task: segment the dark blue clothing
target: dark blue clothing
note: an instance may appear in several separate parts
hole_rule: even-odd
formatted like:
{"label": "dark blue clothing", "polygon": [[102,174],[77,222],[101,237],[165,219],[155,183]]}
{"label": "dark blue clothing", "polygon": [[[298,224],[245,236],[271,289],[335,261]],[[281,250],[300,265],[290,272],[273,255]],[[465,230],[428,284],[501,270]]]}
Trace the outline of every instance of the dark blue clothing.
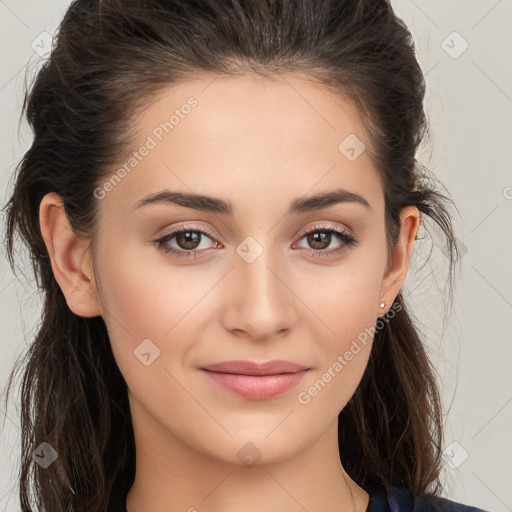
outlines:
{"label": "dark blue clothing", "polygon": [[481,509],[449,500],[445,498],[436,496],[429,496],[413,499],[410,493],[404,488],[393,487],[386,493],[385,488],[379,488],[369,492],[370,497],[367,512],[488,512]]}
{"label": "dark blue clothing", "polygon": [[[385,488],[376,488],[368,492],[369,496],[369,503],[366,512],[489,512],[484,510],[452,501],[445,498],[432,496],[413,499],[410,493],[403,488],[393,487],[386,493]],[[118,501],[116,508],[108,512],[126,512],[125,505],[125,499]]]}

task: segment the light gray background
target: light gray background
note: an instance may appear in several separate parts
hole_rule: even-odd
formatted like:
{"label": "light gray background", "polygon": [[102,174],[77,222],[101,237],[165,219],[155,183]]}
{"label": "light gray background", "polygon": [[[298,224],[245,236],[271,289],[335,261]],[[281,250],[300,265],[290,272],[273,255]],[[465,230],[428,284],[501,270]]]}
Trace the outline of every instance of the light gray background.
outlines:
{"label": "light gray background", "polygon": [[[511,150],[512,74],[510,69],[512,0],[393,0],[394,7],[413,32],[420,62],[426,74],[428,88],[426,106],[433,138],[423,146],[420,156],[448,188],[461,213],[456,222],[463,255],[458,276],[453,314],[445,322],[442,292],[446,277],[446,260],[439,242],[426,239],[418,243],[405,291],[426,337],[430,354],[439,374],[445,408],[448,412],[446,427],[444,481],[448,498],[496,512],[512,511],[512,387],[510,322],[512,310],[511,248],[512,194]],[[31,142],[31,133],[24,121],[18,125],[23,96],[23,81],[27,65],[34,73],[48,47],[48,36],[40,33],[54,34],[70,0],[0,0],[0,37],[1,45],[0,104],[1,110],[0,147],[2,207],[9,194],[13,169]],[[23,267],[30,282],[15,280],[2,250],[0,278],[0,386],[2,390],[1,421],[5,422],[0,448],[0,511],[18,512],[16,481],[19,439],[18,399],[11,400],[6,417],[3,397],[7,375],[14,361],[32,340],[40,316],[40,299],[33,284],[30,267]],[[431,250],[432,262],[423,266],[425,257]]]}

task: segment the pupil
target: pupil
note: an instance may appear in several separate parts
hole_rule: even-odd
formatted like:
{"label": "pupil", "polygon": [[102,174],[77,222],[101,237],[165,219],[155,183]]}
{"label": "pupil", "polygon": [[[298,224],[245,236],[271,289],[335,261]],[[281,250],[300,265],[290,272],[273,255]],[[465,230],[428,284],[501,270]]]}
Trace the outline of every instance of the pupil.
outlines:
{"label": "pupil", "polygon": [[[321,249],[324,248],[329,245],[330,239],[330,234],[326,232],[315,232],[310,235],[312,239],[313,240],[309,242],[313,248],[315,248],[315,244],[320,244],[320,247],[316,247],[317,249]],[[327,246],[326,244],[325,246],[326,242],[327,240]]]}
{"label": "pupil", "polygon": [[[193,249],[197,246],[200,236],[198,233],[192,232],[183,232],[178,235],[177,240],[179,245],[186,249]],[[182,238],[180,241],[180,236]]]}

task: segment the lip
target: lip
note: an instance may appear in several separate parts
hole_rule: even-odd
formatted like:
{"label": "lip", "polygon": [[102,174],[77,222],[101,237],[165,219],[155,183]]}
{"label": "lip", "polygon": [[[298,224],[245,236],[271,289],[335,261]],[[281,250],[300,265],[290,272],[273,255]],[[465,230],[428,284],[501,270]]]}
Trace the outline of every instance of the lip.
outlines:
{"label": "lip", "polygon": [[226,361],[213,364],[200,368],[209,371],[225,373],[234,373],[242,375],[273,375],[285,373],[296,373],[309,368],[288,361],[280,360],[274,360],[260,363],[247,360],[234,360],[232,361]]}
{"label": "lip", "polygon": [[227,361],[206,366],[200,369],[209,379],[223,389],[248,399],[263,400],[275,397],[284,393],[299,383],[309,370],[308,367],[281,360],[276,360],[263,363],[258,363],[250,361]]}

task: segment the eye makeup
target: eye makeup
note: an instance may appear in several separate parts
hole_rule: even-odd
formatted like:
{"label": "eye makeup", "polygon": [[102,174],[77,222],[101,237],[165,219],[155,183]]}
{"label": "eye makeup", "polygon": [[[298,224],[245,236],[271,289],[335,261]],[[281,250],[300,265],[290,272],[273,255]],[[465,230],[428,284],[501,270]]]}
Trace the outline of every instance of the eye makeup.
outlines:
{"label": "eye makeup", "polygon": [[[214,250],[222,248],[222,244],[215,239],[215,235],[210,230],[189,224],[173,228],[153,242],[158,250],[177,258],[189,258],[196,259],[204,257]],[[337,256],[358,244],[358,240],[352,234],[329,223],[319,223],[319,224],[302,232],[299,236],[298,243],[305,237],[308,244],[323,244],[328,241],[328,247],[333,240],[337,239],[340,243],[337,248],[328,250],[318,249],[305,250],[305,254],[315,257],[319,257],[328,258]],[[173,248],[168,242],[175,241],[182,245],[190,243],[201,243],[204,237],[211,239],[214,243],[214,247],[188,250],[178,246]],[[184,240],[183,235],[187,235]],[[317,239],[311,237],[315,235]]]}

